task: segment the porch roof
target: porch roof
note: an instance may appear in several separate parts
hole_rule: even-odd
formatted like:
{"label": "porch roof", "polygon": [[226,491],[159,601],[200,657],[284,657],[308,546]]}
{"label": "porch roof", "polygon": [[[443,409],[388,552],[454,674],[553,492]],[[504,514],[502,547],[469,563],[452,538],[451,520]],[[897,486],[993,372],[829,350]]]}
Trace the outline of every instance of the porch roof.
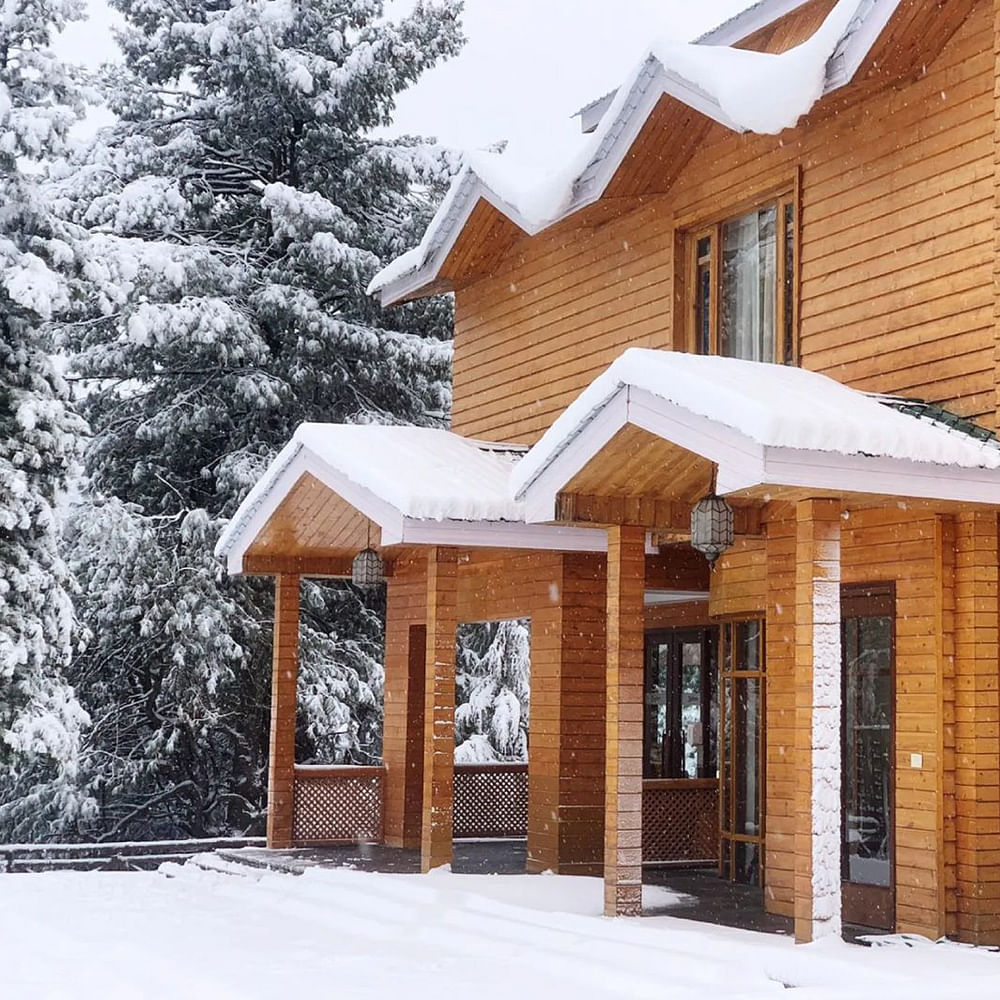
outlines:
{"label": "porch roof", "polygon": [[555,496],[628,424],[718,465],[718,493],[746,493],[760,487],[787,487],[955,501],[1000,504],[1000,445],[992,435],[964,422],[945,422],[930,408],[851,389],[826,376],[795,367],[643,349],[629,349],[579,396],[511,473],[512,495],[528,504],[528,520],[551,520]]}
{"label": "porch roof", "polygon": [[447,544],[469,546],[577,551],[607,551],[605,533],[588,528],[525,525],[524,504],[512,497],[509,487],[510,473],[527,449],[520,446],[476,441],[440,429],[394,426],[314,424],[301,425],[244,501],[216,545],[216,555],[226,559],[230,574],[243,573],[246,554],[350,559],[369,540],[378,547]]}

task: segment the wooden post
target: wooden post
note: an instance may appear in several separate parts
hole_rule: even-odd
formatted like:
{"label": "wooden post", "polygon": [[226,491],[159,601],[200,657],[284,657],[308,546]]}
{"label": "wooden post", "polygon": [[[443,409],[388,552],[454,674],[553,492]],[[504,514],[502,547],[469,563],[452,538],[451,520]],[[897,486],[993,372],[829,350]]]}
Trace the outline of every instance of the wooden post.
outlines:
{"label": "wooden post", "polygon": [[805,942],[841,934],[841,662],[840,603],[841,562],[840,558],[841,508],[835,500],[802,500],[796,504],[796,586],[795,631],[796,745],[795,922],[796,941]]}
{"label": "wooden post", "polygon": [[607,602],[605,597],[606,571],[604,556],[589,554],[566,554],[553,559],[531,610],[531,734],[529,742],[529,796],[526,869],[532,872],[553,871],[560,874],[603,875],[605,721],[604,716]]}
{"label": "wooden post", "polygon": [[385,844],[397,848],[420,849],[423,802],[424,702],[426,639],[425,621],[427,600],[426,570],[425,559],[421,558],[399,563],[388,585],[387,599],[383,737]]}
{"label": "wooden post", "polygon": [[275,623],[274,627],[267,827],[267,845],[274,850],[293,846],[293,811],[299,627],[299,575],[278,575],[275,586]]}
{"label": "wooden post", "polygon": [[961,941],[978,944],[1000,944],[1000,702],[998,658],[998,519],[994,512],[971,512],[957,515],[955,529],[955,774],[957,931]]}
{"label": "wooden post", "polygon": [[424,872],[450,864],[452,859],[453,827],[454,734],[457,609],[457,551],[452,548],[429,548],[427,557],[426,672],[424,726],[423,805],[421,852],[421,867]]}
{"label": "wooden post", "polygon": [[645,530],[637,527],[612,526],[608,531],[607,588],[606,771],[605,800],[605,915],[610,916],[636,916],[642,913],[642,821],[643,669],[645,561]]}

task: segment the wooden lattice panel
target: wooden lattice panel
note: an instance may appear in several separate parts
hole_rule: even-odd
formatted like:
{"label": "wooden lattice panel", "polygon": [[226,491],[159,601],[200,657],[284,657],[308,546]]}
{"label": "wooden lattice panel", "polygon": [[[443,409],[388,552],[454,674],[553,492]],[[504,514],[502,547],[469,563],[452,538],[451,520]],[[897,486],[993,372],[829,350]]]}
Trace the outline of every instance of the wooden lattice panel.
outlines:
{"label": "wooden lattice panel", "polygon": [[293,840],[296,845],[325,845],[342,843],[381,842],[383,838],[383,768],[339,767],[318,769],[296,767],[293,820]]}
{"label": "wooden lattice panel", "polygon": [[719,848],[719,806],[717,782],[690,781],[673,783],[667,782],[645,783],[643,793],[643,862],[648,863],[704,862],[717,860]]}
{"label": "wooden lattice panel", "polygon": [[454,776],[454,837],[459,838],[494,838],[527,836],[528,777],[527,764],[497,764],[492,765],[456,765]]}

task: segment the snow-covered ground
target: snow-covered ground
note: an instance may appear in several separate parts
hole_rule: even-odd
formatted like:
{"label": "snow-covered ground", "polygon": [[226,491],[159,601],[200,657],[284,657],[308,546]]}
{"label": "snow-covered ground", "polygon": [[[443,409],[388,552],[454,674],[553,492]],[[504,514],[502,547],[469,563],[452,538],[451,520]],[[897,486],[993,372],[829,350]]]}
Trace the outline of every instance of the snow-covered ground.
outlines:
{"label": "snow-covered ground", "polygon": [[[5,1000],[266,1000],[301,997],[346,1000],[502,1000],[623,998],[672,1000],[791,996],[798,1000],[989,1000],[1000,996],[1000,955],[948,945],[868,949],[836,943],[798,948],[784,938],[716,928],[667,917],[609,921],[600,916],[602,888],[599,880],[550,877],[423,876],[371,875],[348,871],[309,870],[301,877],[272,874],[246,878],[166,864],[160,873],[65,873],[0,876],[0,996]],[[663,905],[671,899],[664,889],[647,889],[649,904]]]}

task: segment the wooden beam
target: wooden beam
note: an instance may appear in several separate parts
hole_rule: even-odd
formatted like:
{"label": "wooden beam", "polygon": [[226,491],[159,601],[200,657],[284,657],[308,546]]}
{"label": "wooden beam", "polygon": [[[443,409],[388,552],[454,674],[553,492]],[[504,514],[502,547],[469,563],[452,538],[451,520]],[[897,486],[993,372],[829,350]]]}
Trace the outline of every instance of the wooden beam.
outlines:
{"label": "wooden beam", "polygon": [[426,670],[424,724],[423,805],[421,851],[421,867],[424,872],[450,864],[452,860],[453,832],[454,736],[457,612],[457,552],[454,548],[434,547],[427,552]]}
{"label": "wooden beam", "polygon": [[[573,524],[617,525],[644,527],[654,532],[654,538],[661,535],[666,543],[689,537],[692,504],[653,497],[609,496],[563,492],[557,495],[555,520],[560,523]],[[736,534],[741,535],[763,537],[760,505],[752,505],[734,507]]]}
{"label": "wooden beam", "polygon": [[[276,576],[292,574],[305,578],[326,579],[350,579],[352,575],[353,556],[312,554],[296,555],[292,554],[248,553],[243,557],[243,576]],[[391,577],[393,570],[392,561],[385,560],[385,574],[387,578]]]}
{"label": "wooden beam", "polygon": [[605,915],[610,916],[636,916],[642,913],[642,762],[643,746],[645,534],[643,528],[614,526],[608,531],[607,595],[606,749],[605,818]]}
{"label": "wooden beam", "polygon": [[275,591],[275,617],[273,651],[267,828],[267,846],[273,849],[284,849],[293,846],[294,779],[299,627],[299,576],[286,574],[277,576]]}

